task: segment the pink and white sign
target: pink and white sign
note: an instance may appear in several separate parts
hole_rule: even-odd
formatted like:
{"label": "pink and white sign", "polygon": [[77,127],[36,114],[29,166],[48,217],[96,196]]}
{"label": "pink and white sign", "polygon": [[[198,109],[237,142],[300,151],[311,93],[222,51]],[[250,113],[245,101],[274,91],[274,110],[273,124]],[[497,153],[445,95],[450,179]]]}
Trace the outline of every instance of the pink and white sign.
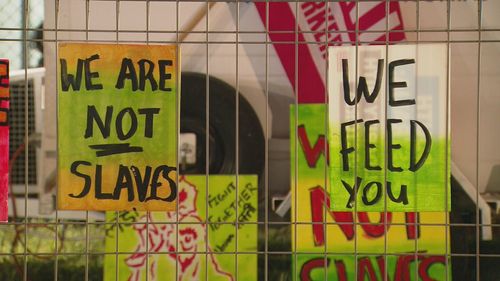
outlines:
{"label": "pink and white sign", "polygon": [[[279,2],[259,2],[255,4],[264,26],[268,22],[267,31],[291,84],[298,96],[298,103],[326,103],[326,70],[327,46],[356,45],[356,38],[359,44],[389,44],[404,40],[403,23],[399,3],[382,1],[357,3],[351,2],[326,3],[322,2],[301,2],[297,3]],[[296,68],[298,72],[296,80]]]}
{"label": "pink and white sign", "polygon": [[5,59],[0,59],[0,221],[7,221],[8,217],[8,200],[9,156],[9,126],[8,122],[9,100],[9,61]]}

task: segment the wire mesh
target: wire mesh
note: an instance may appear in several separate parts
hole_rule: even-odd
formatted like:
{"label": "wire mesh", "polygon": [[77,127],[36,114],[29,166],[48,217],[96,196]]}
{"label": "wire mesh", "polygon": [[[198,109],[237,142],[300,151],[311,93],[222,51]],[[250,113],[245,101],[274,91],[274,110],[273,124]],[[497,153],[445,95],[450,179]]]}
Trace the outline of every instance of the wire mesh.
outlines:
{"label": "wire mesh", "polygon": [[[322,205],[322,221],[301,221],[299,216],[304,204],[312,202],[299,197],[298,189],[311,188],[300,185],[298,155],[304,152],[298,127],[301,123],[302,88],[300,75],[312,69],[304,69],[300,58],[303,45],[334,46],[329,38],[343,38],[337,45],[350,45],[356,48],[356,78],[358,73],[358,46],[374,43],[372,37],[384,35],[385,57],[389,57],[391,44],[445,43],[447,51],[447,111],[451,111],[447,141],[451,146],[452,172],[451,184],[452,188],[452,208],[443,223],[395,222],[382,224],[385,234],[392,228],[407,228],[414,225],[432,233],[445,233],[444,274],[440,280],[497,280],[500,257],[499,200],[495,166],[500,157],[496,151],[498,99],[498,65],[500,24],[496,18],[500,8],[496,1],[401,1],[397,3],[403,11],[404,28],[400,30],[392,30],[394,18],[389,16],[394,1],[266,1],[258,3],[243,1],[163,1],[94,0],[62,1],[9,0],[4,3],[0,11],[10,16],[0,21],[0,56],[10,59],[16,72],[10,90],[10,178],[9,221],[0,225],[0,275],[4,280],[163,280],[158,264],[174,260],[175,273],[171,280],[187,280],[181,258],[192,253],[200,262],[200,280],[211,280],[212,265],[223,259],[233,280],[425,280],[417,265],[408,265],[407,279],[399,279],[389,259],[411,255],[408,264],[421,260],[421,242],[414,238],[414,250],[409,253],[394,252],[390,238],[384,234],[382,252],[363,252],[361,227],[374,224],[359,219],[356,201],[354,205],[353,238],[351,252],[331,248],[338,237],[331,235],[333,227],[341,228],[346,223],[326,220],[331,214],[324,205],[330,198],[325,191],[316,203]],[[203,78],[199,86],[204,116],[200,122],[204,142],[195,144],[204,157],[197,174],[204,176],[204,213],[197,222],[183,222],[177,214],[173,220],[159,220],[151,215],[119,211],[106,213],[89,211],[70,212],[54,209],[57,185],[55,181],[57,121],[57,46],[59,42],[154,44],[179,44],[178,59],[182,58],[182,72],[198,72]],[[229,110],[215,101],[220,98],[215,87],[220,79],[232,87],[231,111],[225,117],[235,122],[222,124],[230,130],[229,139],[234,145],[223,148],[232,167],[222,172],[213,169],[220,141],[214,133],[215,112]],[[216,174],[228,174],[234,177],[235,219],[219,222],[211,220],[210,196],[216,189],[210,177]],[[231,249],[217,250],[207,242],[195,251],[182,249],[183,239],[181,228],[203,226],[204,242],[215,238],[210,227],[226,229],[234,244]],[[237,217],[243,211],[239,203],[243,179],[249,170],[258,172],[258,215],[255,221],[242,221]],[[263,137],[260,151],[242,145],[247,124],[245,103],[253,109],[255,118],[250,121],[258,125]],[[352,4],[354,30],[344,27],[332,28],[338,3]],[[310,251],[300,247],[316,224],[321,225],[325,240],[318,250]],[[376,29],[364,30],[363,15],[380,2],[384,16]],[[145,248],[137,251],[126,250],[128,236],[122,233],[144,228]],[[138,279],[118,265],[140,253],[146,257]],[[157,248],[156,233],[171,226],[174,230],[174,245],[172,249]],[[293,18],[288,26],[272,27],[284,11],[277,8],[281,4],[286,4]],[[256,245],[248,248],[240,229],[248,225],[255,226]],[[319,257],[315,275],[299,266],[306,256]],[[349,278],[344,279],[336,261],[353,258]],[[373,276],[363,258],[380,256],[383,260]],[[290,210],[280,217],[273,202],[280,202],[288,193]],[[44,81],[38,80],[31,69],[38,66],[45,67]],[[178,107],[176,133],[182,134],[183,114]],[[328,107],[323,115],[323,137],[328,134]],[[328,166],[322,163],[324,188],[328,187]],[[393,41],[389,35],[400,32],[407,36],[404,41]],[[250,153],[262,158],[255,163],[244,163]],[[316,5],[314,17],[306,17],[308,4]],[[328,78],[328,64],[326,60],[318,72]],[[277,167],[285,165],[292,175],[283,177]],[[323,105],[328,99],[328,80],[324,80]],[[385,209],[381,216],[384,222],[390,221],[385,195]],[[291,46],[286,56],[281,57],[275,49]],[[302,28],[304,23],[318,26],[315,31]],[[325,140],[319,152],[326,153],[329,145]],[[319,153],[318,160],[326,163],[326,154]],[[284,147],[285,158],[274,158]],[[182,84],[181,75],[177,75],[176,85]],[[286,73],[284,65],[288,65],[293,71]],[[387,180],[387,165],[383,176]]]}

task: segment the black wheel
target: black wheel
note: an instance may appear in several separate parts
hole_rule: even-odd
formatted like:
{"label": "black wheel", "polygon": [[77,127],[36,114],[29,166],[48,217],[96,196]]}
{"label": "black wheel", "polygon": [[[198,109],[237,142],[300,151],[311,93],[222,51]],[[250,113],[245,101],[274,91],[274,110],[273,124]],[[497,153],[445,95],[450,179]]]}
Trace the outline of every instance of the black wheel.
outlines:
{"label": "black wheel", "polygon": [[[209,155],[209,174],[236,174],[236,90],[226,83],[213,77],[208,76],[209,82],[209,125],[207,137],[206,118],[206,94],[207,76],[203,74],[186,72],[181,75],[181,110],[180,129],[181,133],[194,133],[196,137],[196,164],[181,165],[180,174],[206,174],[206,138],[208,137]],[[261,180],[264,167],[264,137],[259,120],[255,112],[243,95],[239,94],[239,133],[238,140],[239,174],[257,174]]]}

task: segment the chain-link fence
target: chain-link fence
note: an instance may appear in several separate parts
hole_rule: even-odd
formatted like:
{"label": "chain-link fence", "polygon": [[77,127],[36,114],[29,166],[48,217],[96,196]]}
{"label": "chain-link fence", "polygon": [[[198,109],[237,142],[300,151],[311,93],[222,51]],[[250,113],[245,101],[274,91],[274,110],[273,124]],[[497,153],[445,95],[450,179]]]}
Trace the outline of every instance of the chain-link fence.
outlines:
{"label": "chain-link fence", "polygon": [[[254,1],[3,0],[0,7],[0,57],[10,59],[10,178],[9,221],[0,225],[0,280],[104,280],[109,281],[180,280],[384,280],[500,280],[500,207],[498,131],[500,55],[500,5],[495,1]],[[58,137],[65,135],[58,130],[58,72],[61,68],[58,45],[63,42],[96,44],[173,45],[179,46],[181,66],[176,84],[181,90],[178,111],[179,174],[176,212],[102,211],[70,211],[57,209],[57,177]],[[379,45],[383,58],[395,54],[393,45],[418,47],[435,43],[436,68],[444,69],[443,80],[426,77],[418,85],[430,93],[441,84],[444,119],[446,155],[452,178],[445,178],[443,196],[449,183],[451,204],[439,212],[389,211],[386,204],[379,212],[333,210],[329,174],[331,154],[328,136],[328,81],[335,69],[329,69],[328,47],[349,47],[355,58],[350,66],[358,74],[377,67],[375,63],[359,63],[374,58],[363,52],[365,45]],[[386,180],[390,169],[385,161],[380,168]],[[351,155],[360,164],[367,159],[357,152]],[[426,102],[429,108],[439,107],[430,97]],[[377,147],[398,147],[385,141]],[[373,77],[368,75],[368,88],[373,89]],[[388,60],[381,62],[380,69],[388,69]],[[389,78],[383,77],[380,82],[385,86]],[[392,199],[384,192],[383,200]],[[129,177],[138,178],[136,170]],[[361,149],[356,142],[352,150]]]}

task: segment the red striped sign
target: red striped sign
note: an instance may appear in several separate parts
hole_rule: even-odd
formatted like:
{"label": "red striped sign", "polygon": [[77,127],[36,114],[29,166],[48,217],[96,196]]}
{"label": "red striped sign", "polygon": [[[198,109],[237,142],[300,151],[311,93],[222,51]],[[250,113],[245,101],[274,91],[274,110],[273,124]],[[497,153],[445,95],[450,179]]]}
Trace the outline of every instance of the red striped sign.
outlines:
{"label": "red striped sign", "polygon": [[9,61],[6,59],[0,59],[0,222],[8,221],[8,196],[9,174],[9,124],[8,120],[9,106],[9,99],[10,95],[9,90]]}
{"label": "red striped sign", "polygon": [[[319,2],[304,2],[298,3],[274,2],[270,3],[260,2],[255,4],[262,20],[291,84],[298,96],[298,103],[324,103],[326,99],[326,60],[327,45],[355,45],[357,36],[359,44],[378,44],[388,42],[392,43],[404,40],[403,23],[399,3],[381,1],[361,3],[356,7],[356,3],[348,2],[331,3]],[[386,5],[389,10],[386,14]]]}

